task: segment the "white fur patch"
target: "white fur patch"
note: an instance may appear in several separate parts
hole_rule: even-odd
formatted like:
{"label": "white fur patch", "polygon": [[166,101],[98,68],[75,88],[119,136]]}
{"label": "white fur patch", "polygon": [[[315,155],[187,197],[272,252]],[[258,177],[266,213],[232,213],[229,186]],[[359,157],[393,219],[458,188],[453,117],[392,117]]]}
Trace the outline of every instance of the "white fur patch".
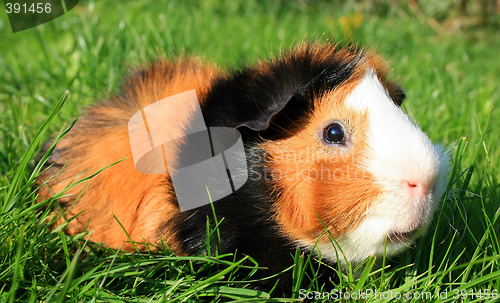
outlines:
{"label": "white fur patch", "polygon": [[[426,134],[417,127],[400,108],[396,106],[372,69],[369,69],[345,101],[346,106],[357,111],[367,113],[369,121],[368,136],[369,154],[361,165],[374,176],[378,187],[382,188],[382,193],[375,201],[370,201],[361,224],[336,240],[348,261],[361,261],[370,255],[382,255],[386,249],[387,256],[393,254],[410,244],[411,240],[401,241],[387,239],[387,247],[385,247],[386,238],[391,234],[396,238],[401,234],[413,232],[412,238],[424,232],[431,218],[432,213],[445,190],[448,162],[446,156],[439,146],[434,146]],[[429,190],[425,195],[417,197],[409,193],[403,186],[405,179],[424,184],[430,184]],[[323,258],[337,261],[336,248],[329,243],[317,245]],[[301,243],[301,245],[311,248],[315,243]],[[340,262],[345,260],[339,250]]]}

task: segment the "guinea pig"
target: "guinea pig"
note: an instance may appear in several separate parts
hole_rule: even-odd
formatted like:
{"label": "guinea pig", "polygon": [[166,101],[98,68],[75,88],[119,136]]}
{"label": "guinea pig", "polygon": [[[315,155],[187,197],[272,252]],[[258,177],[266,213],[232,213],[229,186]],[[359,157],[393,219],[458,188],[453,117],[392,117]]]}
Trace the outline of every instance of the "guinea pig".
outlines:
{"label": "guinea pig", "polygon": [[[298,246],[304,253],[320,254],[322,260],[332,263],[360,262],[369,256],[393,255],[408,246],[426,230],[438,202],[445,190],[448,164],[445,152],[414,124],[400,108],[405,95],[397,83],[389,79],[386,64],[375,53],[350,46],[340,46],[327,43],[303,43],[273,59],[227,72],[191,57],[172,61],[159,60],[133,71],[123,83],[121,92],[88,109],[64,138],[60,140],[48,161],[48,168],[39,179],[41,198],[48,198],[64,189],[71,182],[101,171],[87,182],[74,187],[59,202],[57,226],[78,214],[65,228],[66,233],[73,235],[89,229],[89,240],[116,249],[135,251],[130,239],[143,251],[147,244],[165,243],[178,255],[190,255],[202,252],[206,241],[207,218],[224,218],[218,227],[220,236],[219,253],[246,253],[267,269],[268,276],[293,265],[292,257]],[[243,142],[248,177],[245,183],[231,194],[193,209],[181,211],[169,173],[146,175],[135,168],[127,125],[132,116],[156,101],[191,90],[195,91],[207,127],[225,127],[238,130]],[[281,283],[289,283],[292,277],[289,271]]]}

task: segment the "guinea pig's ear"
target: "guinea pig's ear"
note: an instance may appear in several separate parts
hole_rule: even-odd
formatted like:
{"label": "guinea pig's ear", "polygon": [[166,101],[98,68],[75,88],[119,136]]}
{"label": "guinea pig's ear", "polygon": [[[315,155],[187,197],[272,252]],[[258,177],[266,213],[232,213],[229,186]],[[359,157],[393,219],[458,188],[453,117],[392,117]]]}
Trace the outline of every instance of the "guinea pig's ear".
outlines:
{"label": "guinea pig's ear", "polygon": [[406,97],[406,95],[403,90],[398,84],[395,83],[390,87],[389,92],[390,96],[394,103],[400,107],[402,104],[402,103]]}
{"label": "guinea pig's ear", "polygon": [[256,107],[248,112],[245,113],[243,122],[239,124],[236,128],[246,127],[252,130],[257,131],[263,131],[268,129],[272,123],[272,122],[276,120],[279,115],[285,108],[289,104],[293,103],[298,100],[304,98],[297,92],[288,92],[284,96],[273,102],[270,102],[269,106],[262,108]]}

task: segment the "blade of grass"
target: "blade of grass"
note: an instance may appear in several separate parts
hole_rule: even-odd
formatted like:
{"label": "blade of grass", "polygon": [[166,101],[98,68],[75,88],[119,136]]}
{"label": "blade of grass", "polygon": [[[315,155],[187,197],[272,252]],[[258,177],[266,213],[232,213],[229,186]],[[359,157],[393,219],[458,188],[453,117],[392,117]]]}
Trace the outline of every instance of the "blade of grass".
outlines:
{"label": "blade of grass", "polygon": [[[69,91],[66,91],[59,100],[47,119],[43,124],[34,137],[26,152],[23,155],[8,188],[7,194],[4,199],[6,201],[12,201],[17,192],[17,190],[29,161],[32,159],[36,151],[44,137],[43,136],[47,130],[50,124],[62,107],[66,101],[69,95]],[[15,203],[11,202],[9,203],[5,203],[1,213],[5,213],[11,210]]]}

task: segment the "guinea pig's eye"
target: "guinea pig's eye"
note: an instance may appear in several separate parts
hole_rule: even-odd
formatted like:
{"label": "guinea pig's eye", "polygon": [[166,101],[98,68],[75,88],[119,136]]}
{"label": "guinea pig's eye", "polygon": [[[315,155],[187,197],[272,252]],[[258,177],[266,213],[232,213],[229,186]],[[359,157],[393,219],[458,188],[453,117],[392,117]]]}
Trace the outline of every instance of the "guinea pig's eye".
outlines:
{"label": "guinea pig's eye", "polygon": [[344,145],[346,143],[345,138],[345,136],[343,128],[339,123],[334,123],[327,126],[324,131],[323,137],[325,141],[326,142],[332,144],[340,144]]}

